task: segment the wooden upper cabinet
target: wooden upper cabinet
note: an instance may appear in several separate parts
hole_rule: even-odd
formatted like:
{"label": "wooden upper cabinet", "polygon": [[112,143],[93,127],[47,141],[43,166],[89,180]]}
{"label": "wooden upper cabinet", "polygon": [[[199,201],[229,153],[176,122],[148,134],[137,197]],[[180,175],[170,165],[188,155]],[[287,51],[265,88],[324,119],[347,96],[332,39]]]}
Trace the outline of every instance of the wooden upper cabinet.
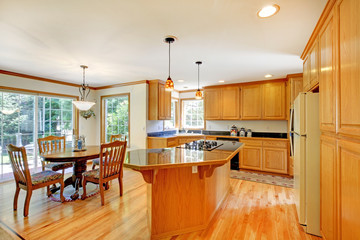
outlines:
{"label": "wooden upper cabinet", "polygon": [[261,102],[262,96],[262,85],[260,84],[254,84],[252,85],[246,85],[242,86],[241,93],[241,118],[244,120],[261,119],[262,117],[262,106],[261,108],[262,100]]}
{"label": "wooden upper cabinet", "polygon": [[262,119],[269,120],[279,120],[286,119],[286,83],[284,82],[276,82],[272,83],[269,83],[263,84],[262,89],[263,93],[262,94]]}
{"label": "wooden upper cabinet", "polygon": [[336,139],[322,135],[320,143],[320,180],[321,184],[320,189],[320,202],[321,214],[320,219],[321,226],[320,226],[322,234],[324,239],[331,240],[336,239],[336,195],[336,161],[337,157],[336,146]]}
{"label": "wooden upper cabinet", "polygon": [[339,71],[338,88],[339,86],[338,97],[338,107],[339,105],[338,114],[338,132],[349,135],[360,136],[360,112],[359,108],[360,100],[360,25],[360,7],[359,0],[344,0],[339,2],[338,8],[339,24],[338,28],[339,32],[338,41],[339,39],[339,51],[338,49],[339,56],[338,67]]}
{"label": "wooden upper cabinet", "polygon": [[163,82],[158,80],[153,80],[149,82],[149,96],[148,105],[149,109],[148,114],[148,119],[151,120],[166,120],[171,119],[171,92],[165,91],[165,86]]}
{"label": "wooden upper cabinet", "polygon": [[313,45],[311,49],[309,54],[310,62],[310,88],[314,87],[315,85],[319,83],[319,77],[318,79],[319,69],[319,45],[318,40],[316,40]]}
{"label": "wooden upper cabinet", "polygon": [[333,15],[331,14],[328,18],[319,36],[320,60],[320,72],[319,77],[320,97],[319,102],[320,100],[320,127],[322,131],[336,132],[336,108],[335,67],[335,63],[334,59],[335,55],[334,32],[334,25]]}
{"label": "wooden upper cabinet", "polygon": [[221,120],[221,89],[219,88],[210,88],[204,90],[204,101],[205,115],[205,119],[208,120]]}
{"label": "wooden upper cabinet", "polygon": [[225,120],[236,120],[240,119],[240,88],[237,86],[234,87],[232,86],[228,87],[221,88],[221,100],[222,98],[221,104],[222,116],[221,118]]}
{"label": "wooden upper cabinet", "polygon": [[303,91],[303,77],[301,76],[297,76],[299,77],[293,77],[289,78],[290,90],[290,105],[292,105],[293,104],[295,99],[298,95],[299,93]]}
{"label": "wooden upper cabinet", "polygon": [[310,60],[309,56],[307,56],[304,61],[303,64],[303,91],[305,92],[309,90],[310,88]]}

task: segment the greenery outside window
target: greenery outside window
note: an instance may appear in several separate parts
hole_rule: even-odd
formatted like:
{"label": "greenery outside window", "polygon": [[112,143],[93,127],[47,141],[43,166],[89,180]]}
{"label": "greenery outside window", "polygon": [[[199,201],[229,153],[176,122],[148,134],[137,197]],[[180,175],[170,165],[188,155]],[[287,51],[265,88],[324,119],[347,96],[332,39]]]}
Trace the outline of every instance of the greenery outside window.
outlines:
{"label": "greenery outside window", "polygon": [[185,128],[196,129],[200,129],[204,128],[204,107],[203,100],[182,100],[182,127]]}
{"label": "greenery outside window", "polygon": [[4,178],[4,174],[11,173],[12,169],[6,147],[9,144],[25,147],[30,168],[36,168],[41,166],[37,148],[37,139],[51,135],[66,136],[66,142],[70,145],[72,141],[75,118],[75,111],[72,106],[73,98],[33,95],[24,93],[12,92],[0,92],[0,178]]}
{"label": "greenery outside window", "polygon": [[110,136],[116,134],[122,134],[126,135],[128,144],[130,141],[129,137],[130,107],[130,94],[120,94],[122,95],[106,96],[101,96],[102,102],[102,112],[101,121],[103,121],[102,128],[102,142],[110,142]]}

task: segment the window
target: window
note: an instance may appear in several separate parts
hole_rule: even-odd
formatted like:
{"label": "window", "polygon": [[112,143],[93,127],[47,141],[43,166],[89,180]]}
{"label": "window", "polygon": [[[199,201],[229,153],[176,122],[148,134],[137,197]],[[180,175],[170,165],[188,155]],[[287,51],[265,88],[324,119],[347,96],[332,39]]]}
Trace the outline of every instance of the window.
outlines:
{"label": "window", "polygon": [[165,120],[164,123],[164,129],[173,129],[178,127],[178,100],[176,99],[172,99],[171,102],[171,120]]}
{"label": "window", "polygon": [[204,128],[204,113],[203,100],[183,100],[182,103],[182,127],[185,128]]}
{"label": "window", "polygon": [[18,146],[24,146],[26,149],[29,167],[34,168],[41,166],[37,148],[37,139],[43,137],[51,135],[55,135],[59,136],[66,135],[66,141],[71,144],[72,140],[74,123],[74,111],[71,98],[54,97],[44,96],[38,96],[27,94],[11,92],[0,92],[0,122],[1,126],[0,131],[0,178],[6,178],[3,176],[12,172],[12,169],[6,147],[9,143]]}
{"label": "window", "polygon": [[129,106],[130,106],[129,101],[129,94],[122,94],[124,95],[110,96],[103,96],[102,98],[103,110],[102,115],[102,119],[104,119],[104,127],[102,130],[102,142],[110,142],[110,136],[116,134],[125,134],[127,138],[129,144]]}

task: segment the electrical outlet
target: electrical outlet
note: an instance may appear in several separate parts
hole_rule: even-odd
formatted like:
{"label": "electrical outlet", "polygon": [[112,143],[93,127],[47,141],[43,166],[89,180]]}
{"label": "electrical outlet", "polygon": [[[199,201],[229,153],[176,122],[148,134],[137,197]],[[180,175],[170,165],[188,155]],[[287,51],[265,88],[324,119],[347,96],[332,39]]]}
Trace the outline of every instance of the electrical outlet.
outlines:
{"label": "electrical outlet", "polygon": [[198,171],[198,167],[196,166],[192,166],[192,173],[197,173]]}

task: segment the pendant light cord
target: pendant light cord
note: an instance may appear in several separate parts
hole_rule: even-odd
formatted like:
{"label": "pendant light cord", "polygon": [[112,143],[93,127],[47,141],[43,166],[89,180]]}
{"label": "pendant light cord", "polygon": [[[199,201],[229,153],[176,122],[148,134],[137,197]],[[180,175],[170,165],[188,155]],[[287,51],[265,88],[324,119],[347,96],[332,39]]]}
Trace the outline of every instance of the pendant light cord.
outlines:
{"label": "pendant light cord", "polygon": [[200,64],[198,64],[198,91],[199,89],[199,76],[200,78],[199,68]]}
{"label": "pendant light cord", "polygon": [[170,49],[171,43],[169,40],[169,79],[170,77]]}

